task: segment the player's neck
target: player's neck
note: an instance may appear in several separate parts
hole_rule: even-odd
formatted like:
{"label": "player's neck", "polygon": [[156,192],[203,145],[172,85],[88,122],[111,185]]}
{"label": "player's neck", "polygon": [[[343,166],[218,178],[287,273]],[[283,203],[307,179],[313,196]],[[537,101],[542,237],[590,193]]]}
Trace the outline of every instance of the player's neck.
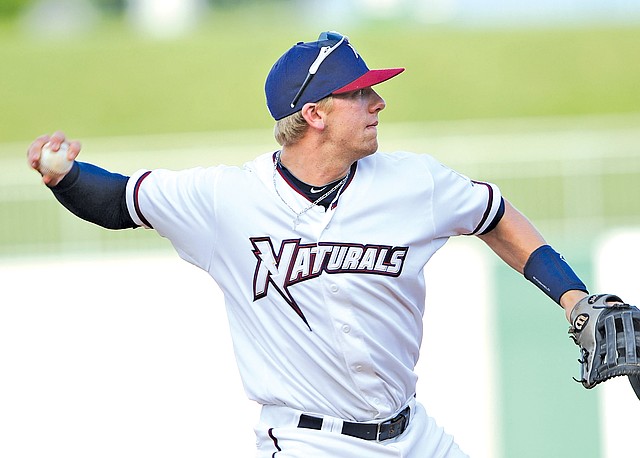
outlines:
{"label": "player's neck", "polygon": [[348,173],[353,161],[345,161],[330,155],[324,156],[316,150],[302,150],[293,146],[283,147],[280,157],[281,163],[297,178],[308,185],[315,186],[322,186],[344,177]]}

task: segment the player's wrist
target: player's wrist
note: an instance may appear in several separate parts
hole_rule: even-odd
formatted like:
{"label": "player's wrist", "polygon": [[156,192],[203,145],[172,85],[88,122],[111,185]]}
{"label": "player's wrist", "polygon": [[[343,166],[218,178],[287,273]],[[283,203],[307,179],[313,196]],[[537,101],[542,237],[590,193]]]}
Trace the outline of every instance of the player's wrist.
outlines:
{"label": "player's wrist", "polygon": [[560,303],[561,307],[565,310],[565,314],[568,321],[571,322],[571,313],[577,303],[584,298],[588,296],[588,294],[581,290],[571,290],[566,292],[562,295],[560,299]]}
{"label": "player's wrist", "polygon": [[50,176],[44,176],[43,178],[46,185],[50,188],[56,188],[56,190],[61,190],[73,184],[76,180],[80,172],[78,164],[75,160],[73,163],[69,171],[65,173],[60,175]]}

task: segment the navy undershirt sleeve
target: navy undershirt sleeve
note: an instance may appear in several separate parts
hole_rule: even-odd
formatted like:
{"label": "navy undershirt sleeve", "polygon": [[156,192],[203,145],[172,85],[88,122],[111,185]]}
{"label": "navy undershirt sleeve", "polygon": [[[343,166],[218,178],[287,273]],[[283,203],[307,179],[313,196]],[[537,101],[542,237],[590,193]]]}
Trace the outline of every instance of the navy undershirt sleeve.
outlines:
{"label": "navy undershirt sleeve", "polygon": [[74,162],[72,169],[57,185],[51,188],[54,195],[59,202],[72,213],[83,219],[108,229],[121,229],[138,227],[131,218],[128,211],[126,201],[126,188],[128,177],[108,171],[91,164],[80,162]]}

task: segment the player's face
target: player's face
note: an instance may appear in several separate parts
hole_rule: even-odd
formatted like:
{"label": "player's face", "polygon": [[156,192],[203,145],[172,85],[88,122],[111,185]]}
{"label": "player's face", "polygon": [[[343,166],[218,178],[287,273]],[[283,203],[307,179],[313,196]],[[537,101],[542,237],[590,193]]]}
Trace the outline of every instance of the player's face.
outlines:
{"label": "player's face", "polygon": [[327,131],[328,140],[334,144],[342,154],[347,154],[355,160],[374,153],[378,147],[377,135],[378,117],[379,112],[385,108],[385,102],[371,87],[333,96],[333,106],[327,118]]}

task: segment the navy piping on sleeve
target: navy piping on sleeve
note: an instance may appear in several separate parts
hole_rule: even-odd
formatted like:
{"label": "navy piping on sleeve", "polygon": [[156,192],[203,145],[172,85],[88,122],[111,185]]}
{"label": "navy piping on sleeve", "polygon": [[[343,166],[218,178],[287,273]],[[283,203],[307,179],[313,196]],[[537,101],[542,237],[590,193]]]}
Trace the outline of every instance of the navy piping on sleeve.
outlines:
{"label": "navy piping on sleeve", "polygon": [[480,234],[478,235],[483,235],[488,233],[494,229],[500,221],[504,215],[505,211],[505,207],[504,198],[501,198],[501,200],[500,205],[495,217],[494,218],[490,225]]}
{"label": "navy piping on sleeve", "polygon": [[471,233],[474,234],[482,227],[488,217],[493,204],[493,190],[491,186],[484,182],[472,181],[472,183],[484,185],[487,187],[489,195],[487,207],[480,222],[476,228]]}
{"label": "navy piping on sleeve", "polygon": [[139,192],[140,186],[143,180],[148,177],[151,171],[147,171],[138,179],[134,187],[133,200],[134,198],[134,208],[137,215],[144,225],[148,227],[153,229],[153,227],[143,215],[139,205]]}
{"label": "navy piping on sleeve", "polygon": [[[472,183],[486,186],[488,191],[488,200],[486,209],[479,223],[475,229],[470,234],[476,234],[485,223],[493,207],[495,197],[493,187],[487,183],[473,180],[472,179]],[[483,235],[491,231],[498,223],[504,214],[504,199],[501,197],[500,206],[493,220],[487,228],[482,232],[478,235]]]}

